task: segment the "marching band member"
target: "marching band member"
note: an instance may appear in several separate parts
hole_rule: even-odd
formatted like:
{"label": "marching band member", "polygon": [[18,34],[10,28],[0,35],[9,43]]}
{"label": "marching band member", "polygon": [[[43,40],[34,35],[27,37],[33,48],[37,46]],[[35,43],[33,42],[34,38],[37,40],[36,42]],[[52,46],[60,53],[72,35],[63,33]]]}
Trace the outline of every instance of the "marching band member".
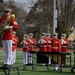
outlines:
{"label": "marching band member", "polygon": [[16,32],[14,31],[11,33],[13,34],[13,38],[12,49],[12,64],[14,64],[16,60],[16,53],[17,45],[19,42],[17,35],[16,37]]}
{"label": "marching band member", "polygon": [[47,45],[46,33],[42,33],[41,38],[38,42],[39,46],[40,44],[39,51],[43,52],[47,52],[46,43]]}
{"label": "marching band member", "polygon": [[[61,37],[61,52],[67,52],[68,50],[68,40],[66,38],[66,34],[62,34]],[[66,55],[63,55],[62,60],[62,66],[66,65]]]}
{"label": "marching band member", "polygon": [[56,33],[53,35],[53,38],[51,42],[52,44],[51,43],[52,47],[52,52],[61,52],[61,43],[57,36],[59,35]]}
{"label": "marching band member", "polygon": [[12,11],[13,10],[8,8],[4,10],[6,11],[4,13],[5,15],[0,18],[0,21],[2,24],[3,29],[2,27],[3,32],[1,33],[2,35],[2,42],[4,53],[4,66],[3,64],[2,68],[6,68],[11,67],[12,62],[11,64],[12,58],[12,41],[13,37],[12,33],[12,29],[18,29],[18,25],[15,19],[12,19],[11,13]]}
{"label": "marching band member", "polygon": [[[34,45],[36,45],[36,41],[33,37],[33,33],[29,33],[29,38],[30,44],[29,51],[34,51]],[[32,64],[33,56],[30,52],[29,55],[29,64]]]}
{"label": "marching band member", "polygon": [[[46,33],[42,33],[41,38],[38,42],[39,46],[40,44],[39,51],[42,52],[47,52],[46,44],[47,45]],[[40,65],[47,65],[44,63],[40,63]],[[39,60],[41,60],[40,58]],[[44,58],[43,57],[43,59],[44,59]],[[48,66],[47,67],[48,69]]]}
{"label": "marching band member", "polygon": [[66,34],[62,34],[61,39],[61,46],[62,44],[61,52],[67,52],[68,42],[68,40],[66,38]]}
{"label": "marching band member", "polygon": [[51,40],[52,40],[49,33],[47,34],[46,35],[47,42],[46,49],[47,47],[47,52],[51,52]]}
{"label": "marching band member", "polygon": [[[52,48],[52,52],[61,52],[61,43],[57,36],[59,35],[56,33],[54,35],[53,33],[53,38],[51,42],[52,44],[51,43]],[[54,65],[53,70],[56,71],[59,69],[58,64],[59,63],[54,62]],[[56,60],[56,54],[54,58],[53,60]]]}
{"label": "marching band member", "polygon": [[[51,40],[52,40],[50,36],[51,34],[48,33],[46,34],[47,44],[46,46],[47,52],[51,52]],[[49,64],[51,64],[51,61],[49,56]]]}
{"label": "marching band member", "polygon": [[21,46],[23,43],[23,61],[25,69],[27,68],[26,64],[28,64],[28,53],[30,45],[30,42],[28,37],[30,37],[28,35],[24,34],[24,37],[22,43],[21,41]]}

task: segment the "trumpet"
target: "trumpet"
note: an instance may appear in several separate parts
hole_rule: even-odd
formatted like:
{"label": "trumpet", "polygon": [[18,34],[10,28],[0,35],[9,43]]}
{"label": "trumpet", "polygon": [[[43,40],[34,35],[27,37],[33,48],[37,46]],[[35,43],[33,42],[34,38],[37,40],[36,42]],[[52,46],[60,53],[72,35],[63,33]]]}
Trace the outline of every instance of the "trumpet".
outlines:
{"label": "trumpet", "polygon": [[1,23],[0,29],[0,33],[1,35],[4,31],[4,27],[6,26],[9,26],[11,24],[7,22],[9,21],[8,20],[3,24]]}
{"label": "trumpet", "polygon": [[8,18],[6,22],[4,23],[5,24],[1,23],[0,28],[0,33],[1,35],[4,31],[4,27],[6,26],[9,26],[11,22],[12,19],[15,19],[15,15],[13,14],[11,14],[11,15],[6,18]]}

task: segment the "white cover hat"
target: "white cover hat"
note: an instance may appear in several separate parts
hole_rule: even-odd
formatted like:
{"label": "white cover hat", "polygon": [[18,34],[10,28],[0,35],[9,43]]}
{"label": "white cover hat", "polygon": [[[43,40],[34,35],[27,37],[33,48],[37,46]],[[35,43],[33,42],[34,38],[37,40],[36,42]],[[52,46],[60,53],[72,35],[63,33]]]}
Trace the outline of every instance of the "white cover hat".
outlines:
{"label": "white cover hat", "polygon": [[29,35],[33,36],[33,33],[29,33]]}
{"label": "white cover hat", "polygon": [[7,12],[11,12],[12,10],[13,9],[7,8],[3,11]]}

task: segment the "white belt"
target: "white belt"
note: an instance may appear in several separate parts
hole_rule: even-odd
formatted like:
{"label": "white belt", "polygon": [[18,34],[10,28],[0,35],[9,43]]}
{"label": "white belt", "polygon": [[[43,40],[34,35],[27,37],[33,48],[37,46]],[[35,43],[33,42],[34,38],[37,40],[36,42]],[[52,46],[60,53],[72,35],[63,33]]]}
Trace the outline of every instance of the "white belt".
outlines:
{"label": "white belt", "polygon": [[35,45],[31,45],[29,46],[33,46]]}
{"label": "white belt", "polygon": [[66,48],[68,46],[61,46]]}
{"label": "white belt", "polygon": [[50,47],[52,45],[47,45],[45,46]]}
{"label": "white belt", "polygon": [[42,45],[39,47],[45,47],[47,46],[42,46]]}
{"label": "white belt", "polygon": [[22,48],[28,48],[30,46],[25,46]]}
{"label": "white belt", "polygon": [[52,47],[52,49],[58,49],[58,47]]}

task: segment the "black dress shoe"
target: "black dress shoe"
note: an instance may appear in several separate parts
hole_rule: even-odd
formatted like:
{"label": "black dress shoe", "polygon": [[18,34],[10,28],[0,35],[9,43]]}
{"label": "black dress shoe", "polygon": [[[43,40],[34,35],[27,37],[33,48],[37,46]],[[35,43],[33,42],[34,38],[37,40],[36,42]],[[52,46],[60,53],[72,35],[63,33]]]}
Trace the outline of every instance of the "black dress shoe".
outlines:
{"label": "black dress shoe", "polygon": [[27,70],[27,66],[25,65],[24,64],[23,70],[26,71]]}
{"label": "black dress shoe", "polygon": [[56,71],[56,69],[53,69],[53,71]]}
{"label": "black dress shoe", "polygon": [[6,69],[4,68],[8,65],[7,64],[3,64],[5,65],[2,65],[1,69]]}
{"label": "black dress shoe", "polygon": [[6,65],[5,69],[6,68],[7,69],[11,68],[11,65]]}
{"label": "black dress shoe", "polygon": [[47,66],[47,71],[51,71],[50,70]]}

